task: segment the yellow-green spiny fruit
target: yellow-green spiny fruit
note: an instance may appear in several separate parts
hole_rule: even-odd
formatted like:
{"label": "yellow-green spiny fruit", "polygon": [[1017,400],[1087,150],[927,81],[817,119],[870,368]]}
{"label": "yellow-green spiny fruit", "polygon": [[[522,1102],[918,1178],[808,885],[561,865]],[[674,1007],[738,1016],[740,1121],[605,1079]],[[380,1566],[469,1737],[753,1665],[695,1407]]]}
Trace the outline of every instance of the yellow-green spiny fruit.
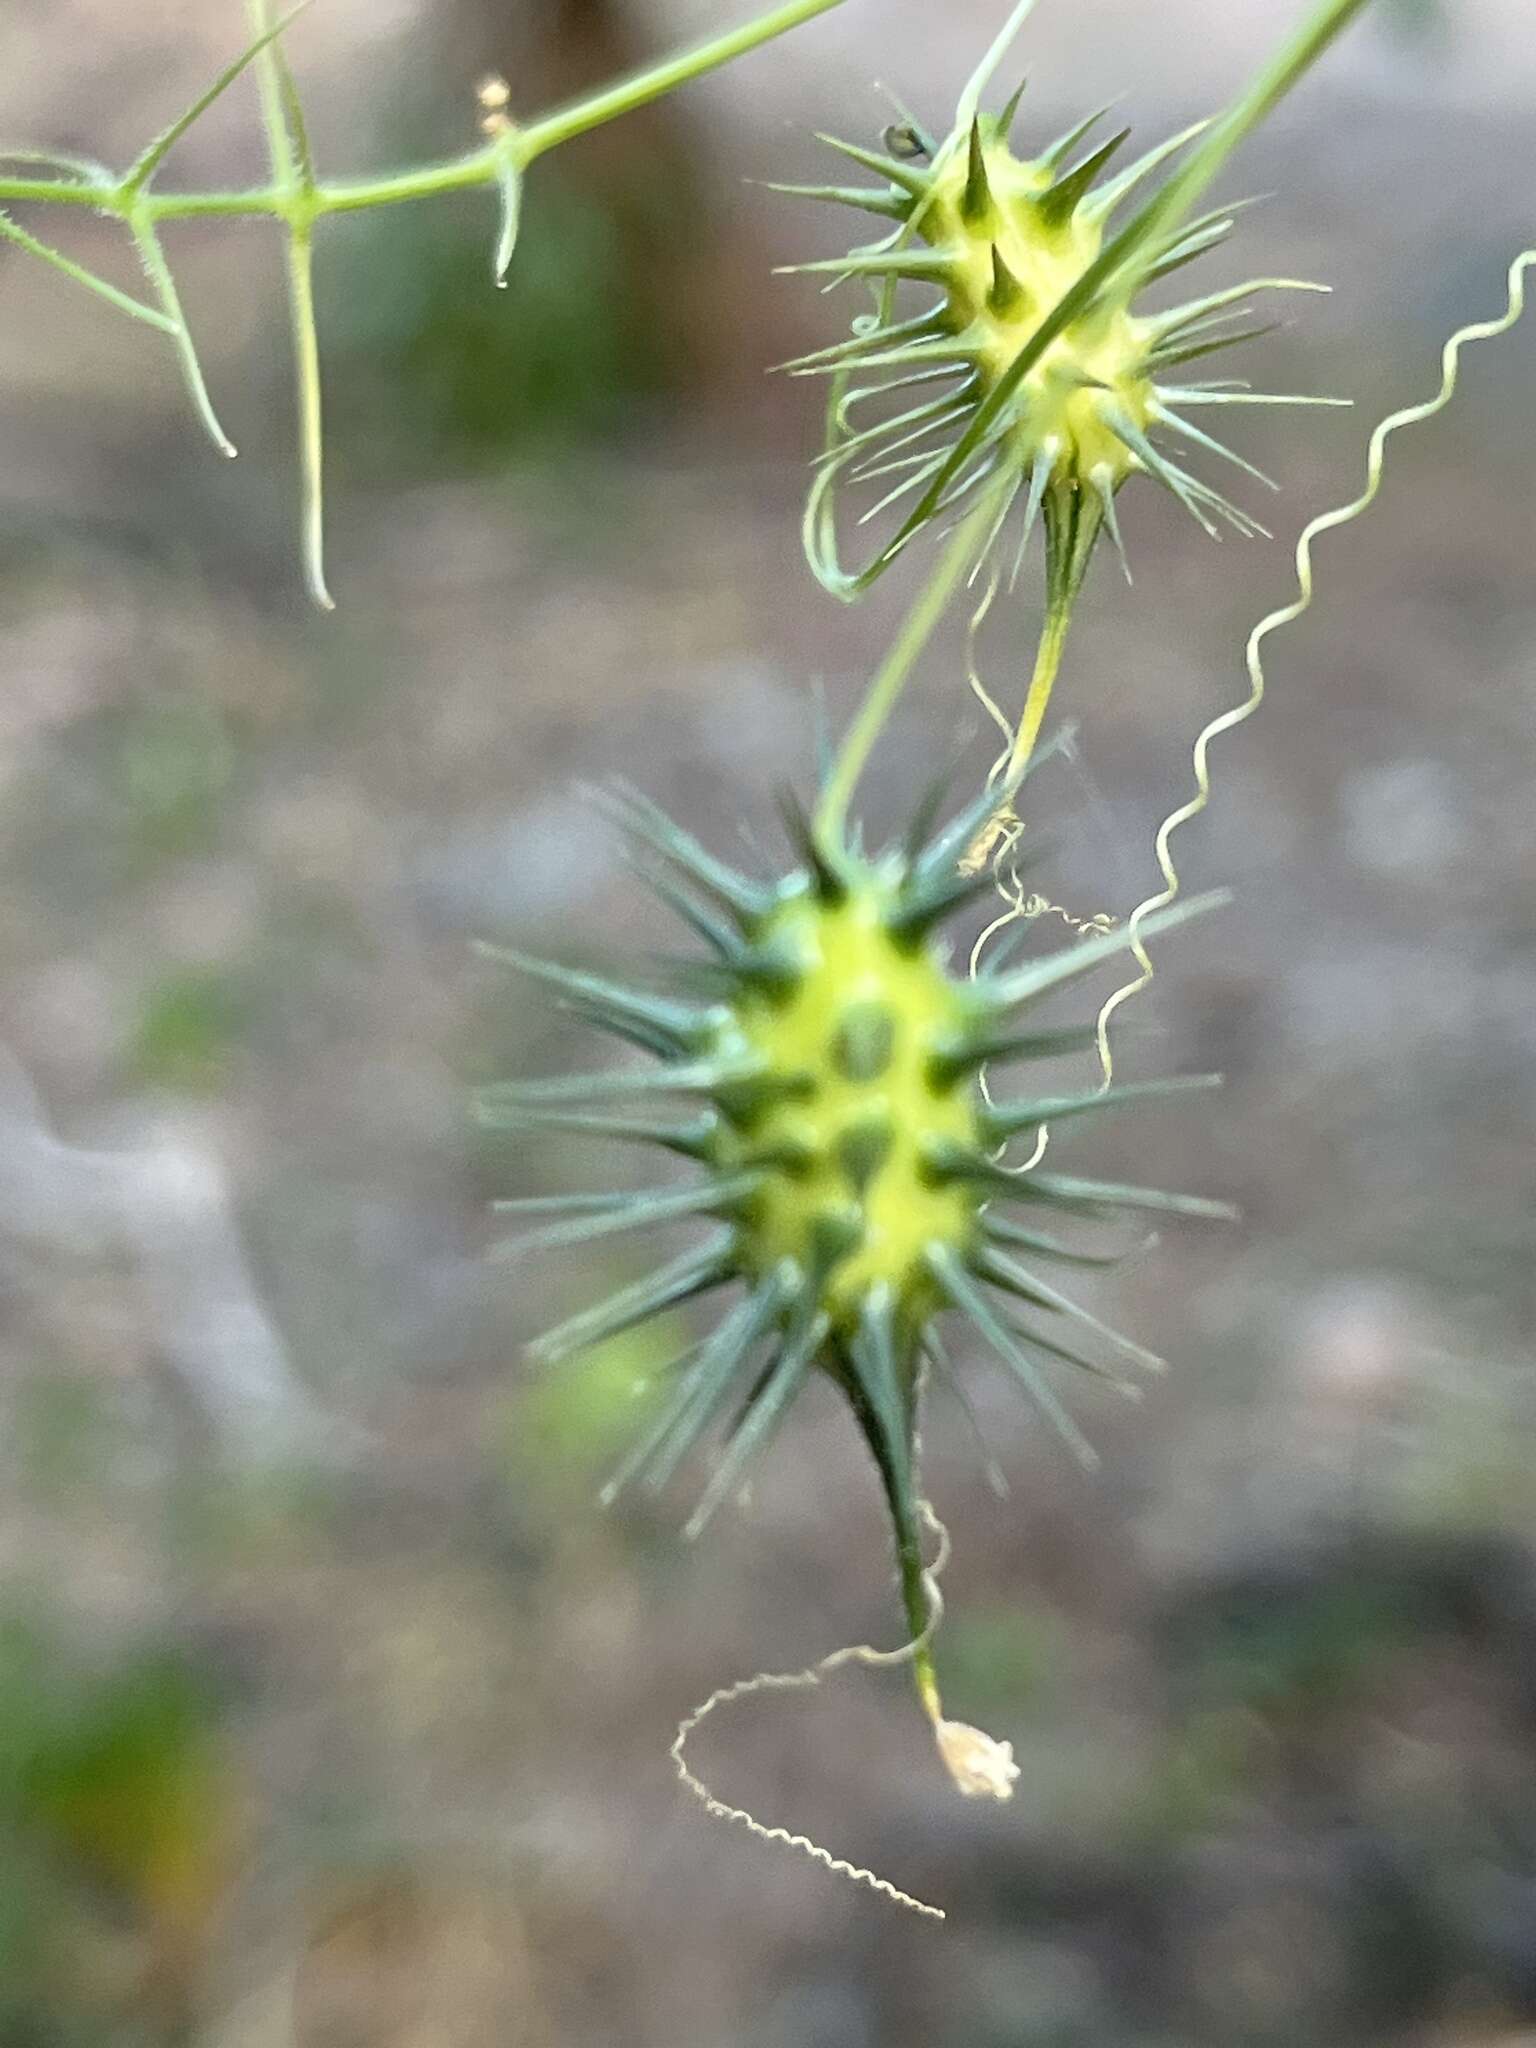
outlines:
{"label": "yellow-green spiny fruit", "polygon": [[[939,927],[989,885],[959,872],[956,863],[996,799],[990,790],[927,840],[922,829],[874,857],[788,813],[799,862],[787,875],[761,883],[727,866],[638,795],[616,800],[654,886],[704,942],[708,961],[661,991],[503,952],[499,957],[555,986],[568,1010],[643,1050],[651,1064],[493,1087],[483,1098],[489,1124],[638,1141],[692,1162],[695,1178],[645,1191],[536,1198],[501,1205],[536,1224],[511,1250],[581,1244],[617,1232],[697,1219],[714,1225],[704,1242],[538,1339],[535,1356],[552,1363],[687,1301],[738,1290],[708,1335],[679,1360],[659,1416],[607,1493],[637,1478],[659,1486],[723,1412],[732,1413],[724,1450],[688,1529],[695,1534],[736,1487],[812,1373],[826,1373],[846,1395],[884,1481],[913,1635],[926,1626],[915,1457],[920,1387],[937,1319],[955,1311],[1023,1384],[1083,1458],[1093,1455],[1049,1379],[1059,1364],[1109,1370],[1061,1340],[1075,1323],[1096,1342],[1144,1363],[1150,1355],[1109,1329],[1043,1275],[1059,1264],[1107,1264],[1011,1213],[1109,1220],[1141,1210],[1226,1214],[1218,1203],[1001,1164],[1005,1143],[1040,1126],[1202,1081],[1163,1081],[1083,1094],[987,1096],[979,1076],[1092,1043],[1091,1029],[1043,1029],[1031,1012],[1127,943],[1118,931],[970,981],[952,969]],[[1210,905],[1207,897],[1147,921],[1166,929]],[[643,1105],[677,1098],[689,1113],[651,1117]]]}
{"label": "yellow-green spiny fruit", "polygon": [[[1193,374],[1203,360],[1270,330],[1252,321],[1252,295],[1277,290],[1326,290],[1299,279],[1261,278],[1216,290],[1163,310],[1144,310],[1140,294],[1222,243],[1234,224],[1231,206],[1190,220],[1146,204],[1122,230],[1118,211],[1209,125],[1201,123],[1163,142],[1116,175],[1105,177],[1130,130],[1088,149],[1096,113],[1036,154],[1016,152],[1013,135],[1020,93],[995,115],[979,109],[979,90],[1000,52],[997,48],[964,95],[955,129],[937,142],[909,122],[887,132],[884,151],[820,138],[877,179],[873,185],[783,186],[775,188],[869,212],[892,223],[884,237],[841,256],[785,268],[872,284],[875,308],[854,320],[851,338],[787,366],[795,373],[835,378],[825,444],[807,502],[804,537],[811,566],[824,587],[846,598],[865,590],[922,531],[963,505],[983,506],[973,565],[1004,563],[1016,579],[1037,524],[1045,529],[1047,638],[1061,638],[1102,532],[1120,547],[1115,498],[1131,476],[1151,476],[1214,538],[1222,522],[1246,536],[1266,529],[1171,452],[1176,444],[1223,459],[1273,488],[1272,481],[1188,416],[1205,408],[1337,402],[1253,391],[1244,383]],[[892,512],[895,528],[860,569],[844,568],[839,545],[839,504],[852,492],[861,526]],[[1028,758],[1043,714],[1048,679],[1028,711],[1014,760]],[[915,313],[898,303],[905,285],[934,295]]]}

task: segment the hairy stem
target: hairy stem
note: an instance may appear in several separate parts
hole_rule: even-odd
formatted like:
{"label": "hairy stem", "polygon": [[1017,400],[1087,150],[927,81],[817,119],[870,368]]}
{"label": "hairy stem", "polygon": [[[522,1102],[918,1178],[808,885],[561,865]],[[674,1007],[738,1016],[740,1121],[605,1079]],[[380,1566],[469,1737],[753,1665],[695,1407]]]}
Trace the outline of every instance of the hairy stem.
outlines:
{"label": "hairy stem", "polygon": [[286,267],[298,416],[300,467],[300,543],[305,583],[312,600],[322,611],[335,609],[325,572],[322,386],[313,290],[313,237],[317,186],[312,149],[300,99],[273,21],[270,0],[248,0],[248,13],[257,37],[256,75],[270,163],[276,186],[289,197]]}
{"label": "hairy stem", "polygon": [[727,31],[696,48],[648,68],[615,85],[547,115],[520,130],[525,162],[588,130],[627,113],[803,24],[839,4],[841,0],[786,0],[784,4],[738,29]]}
{"label": "hairy stem", "polygon": [[[503,183],[509,159],[519,170],[550,150],[718,68],[842,4],[842,0],[788,0],[755,20],[520,126],[468,154],[368,179],[315,182],[306,199],[309,218],[394,204]],[[267,216],[293,223],[296,190],[284,177],[247,189],[149,193],[130,186],[131,173],[121,177],[0,178],[0,204],[35,203],[84,207],[122,217],[131,203],[151,221],[219,216]]]}
{"label": "hairy stem", "polygon": [[226,457],[234,458],[238,451],[223,428],[209,394],[199,358],[172,273],[155,234],[153,223],[136,210],[129,222],[146,275],[155,292],[170,328],[187,391],[195,412],[214,446]]}
{"label": "hairy stem", "polygon": [[132,317],[178,338],[182,331],[177,319],[163,311],[150,307],[31,235],[0,212],[0,237],[38,258]]}
{"label": "hairy stem", "polygon": [[[300,96],[283,47],[281,35],[308,0],[278,18],[273,0],[245,0],[253,39],[200,95],[119,174],[79,157],[38,150],[0,151],[0,166],[26,166],[32,175],[0,177],[0,242],[29,252],[133,318],[171,336],[194,409],[217,448],[230,457],[236,452],[214,412],[183,305],[157,233],[162,222],[216,216],[267,217],[285,230],[287,284],[298,400],[301,483],[301,543],[307,589],[320,609],[334,609],[325,574],[321,362],[315,322],[313,255],[316,224],[326,216],[425,199],[445,192],[490,187],[498,199],[498,224],[492,262],[494,284],[505,285],[517,234],[523,173],[531,162],[560,144],[633,110],[841,4],[841,0],[785,0],[756,19],[520,127],[498,106],[482,123],[487,140],[467,155],[361,181],[324,182],[318,177]],[[243,190],[164,193],[153,182],[172,149],[249,68],[254,68],[268,148],[269,183]],[[86,207],[123,224],[135,242],[157,305],[142,303],[11,221],[3,208],[13,202]]]}

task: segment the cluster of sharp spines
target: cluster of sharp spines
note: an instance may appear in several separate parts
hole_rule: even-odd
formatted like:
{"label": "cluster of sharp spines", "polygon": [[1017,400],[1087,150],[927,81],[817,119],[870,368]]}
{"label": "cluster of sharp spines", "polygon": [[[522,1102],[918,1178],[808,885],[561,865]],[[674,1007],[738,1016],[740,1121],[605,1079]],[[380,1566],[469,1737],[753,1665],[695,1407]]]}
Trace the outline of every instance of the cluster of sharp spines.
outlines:
{"label": "cluster of sharp spines", "polygon": [[[501,948],[486,951],[551,987],[574,1012],[652,1055],[652,1064],[488,1088],[482,1114],[490,1124],[652,1145],[698,1164],[702,1179],[644,1190],[525,1198],[500,1205],[530,1229],[511,1249],[572,1244],[654,1225],[708,1218],[717,1226],[708,1240],[543,1335],[532,1350],[550,1364],[734,1282],[747,1290],[703,1341],[683,1354],[660,1414],[610,1486],[665,1484],[688,1448],[736,1400],[726,1452],[688,1529],[695,1533],[730,1493],[811,1372],[825,1368],[849,1395],[890,1490],[908,1483],[918,1366],[935,1312],[956,1310],[1033,1396],[1080,1456],[1089,1447],[1043,1374],[1059,1361],[1123,1384],[1112,1369],[1057,1342],[1036,1321],[1073,1323],[1136,1364],[1157,1361],[1018,1261],[1111,1264],[1114,1254],[1076,1249],[1000,1214],[1000,1204],[1023,1203],[1107,1221],[1138,1210],[1222,1214],[1221,1206],[1164,1192],[1007,1168],[998,1150],[1011,1135],[1132,1099],[1210,1083],[1204,1077],[987,1101],[976,1083],[983,1063],[1053,1058],[1091,1034],[1014,1023],[1009,1013],[1072,983],[1126,943],[1124,932],[1095,935],[1030,963],[965,984],[948,974],[935,929],[972,894],[956,863],[996,799],[988,791],[935,830],[930,822],[869,858],[843,837],[829,843],[790,799],[781,808],[800,864],[771,884],[740,874],[632,791],[604,798],[644,850],[646,869],[717,958],[722,999],[705,1005]],[[814,1095],[815,1071],[776,1072],[750,1051],[732,1003],[788,1001],[799,972],[775,913],[794,907],[833,919],[866,891],[897,961],[927,951],[965,1023],[935,1036],[921,1083],[935,1104],[968,1092],[974,1140],[930,1139],[919,1148],[921,1184],[967,1191],[964,1228],[936,1234],[897,1287],[874,1279],[851,1305],[837,1306],[834,1277],[864,1239],[864,1196],[888,1160],[895,1131],[884,1108],[820,1136],[824,1154],[758,1125],[767,1108]],[[830,1017],[820,1061],[849,1085],[879,1084],[898,1017],[863,984]],[[845,1195],[808,1205],[801,1255],[766,1260],[754,1248],[754,1206],[769,1183],[794,1184],[821,1159],[836,1166]],[[675,1095],[703,1098],[699,1110],[679,1118],[603,1111],[588,1104]],[[1147,921],[1166,929],[1210,906],[1206,898]],[[755,975],[749,961],[759,947],[778,948],[774,973]],[[899,1536],[911,1505],[892,1498]]]}
{"label": "cluster of sharp spines", "polygon": [[[777,188],[873,213],[893,223],[884,237],[841,256],[782,266],[839,282],[862,278],[877,287],[877,312],[857,319],[850,338],[785,365],[793,374],[869,379],[839,396],[807,512],[808,546],[822,579],[844,588],[849,581],[819,535],[831,491],[891,481],[857,515],[862,527],[909,499],[897,537],[854,582],[879,572],[925,519],[960,502],[1003,469],[1014,476],[982,552],[988,555],[1016,510],[1022,509],[1015,576],[1043,510],[1053,587],[1072,596],[1102,529],[1126,560],[1113,500],[1131,473],[1151,475],[1210,534],[1264,535],[1260,522],[1158,448],[1149,430],[1175,435],[1269,483],[1254,466],[1185,419],[1180,408],[1208,403],[1329,404],[1332,400],[1157,382],[1167,372],[1272,331],[1249,320],[1241,301],[1257,291],[1325,289],[1302,280],[1264,277],[1137,320],[1137,356],[1123,368],[1140,392],[1137,415],[1098,377],[1078,372],[1081,388],[1098,387],[1094,416],[1118,452],[1076,470],[1076,450],[1043,425],[1033,429],[1022,389],[991,418],[969,458],[956,464],[958,445],[988,397],[992,376],[958,285],[979,246],[989,241],[991,283],[984,302],[993,318],[1019,324],[1019,346],[1028,346],[1030,311],[1042,323],[1054,308],[1037,304],[1001,248],[1005,213],[1049,244],[1078,219],[1099,231],[1133,192],[1209,126],[1199,122],[1155,146],[1118,174],[1105,176],[1131,131],[1123,129],[1079,158],[1076,153],[1106,109],[1076,124],[1031,162],[1038,189],[999,194],[988,156],[1006,149],[1022,86],[999,117],[978,113],[944,144],[917,161],[819,137],[882,182],[872,187],[833,185]],[[1233,204],[1175,227],[1143,249],[1131,282],[1112,280],[1067,331],[1106,306],[1128,311],[1136,293],[1216,247],[1232,229],[1239,205]],[[936,401],[858,426],[854,411],[929,378],[959,380]],[[896,317],[896,285],[932,284],[942,296],[917,317]],[[935,215],[940,186],[964,162],[952,216]],[[1074,366],[1057,352],[1049,371],[1061,389],[1074,382]],[[1053,504],[1052,482],[1065,487],[1073,502]]]}
{"label": "cluster of sharp spines", "polygon": [[982,1281],[984,1276],[949,1246],[936,1244],[927,1251],[926,1263],[947,1305],[963,1314],[992,1350],[1023,1384],[1082,1462],[1094,1464],[1097,1458],[1089,1442],[1022,1345],[1017,1329],[998,1312]]}

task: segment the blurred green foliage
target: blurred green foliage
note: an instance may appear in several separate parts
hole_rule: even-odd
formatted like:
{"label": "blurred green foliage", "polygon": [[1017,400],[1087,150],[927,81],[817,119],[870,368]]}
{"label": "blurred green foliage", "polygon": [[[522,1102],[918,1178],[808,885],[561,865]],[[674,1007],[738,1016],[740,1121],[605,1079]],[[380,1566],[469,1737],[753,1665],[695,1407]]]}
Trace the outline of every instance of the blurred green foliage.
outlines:
{"label": "blurred green foliage", "polygon": [[1064,1623],[1047,1610],[1019,1605],[973,1603],[955,1612],[946,1619],[944,1642],[946,1690],[958,1704],[963,1699],[967,1713],[989,1721],[1015,1716],[1024,1709],[1048,1707],[1057,1693],[1057,1679],[1069,1656],[1069,1637]]}
{"label": "blurred green foliage", "polygon": [[1210,1830],[1233,1803],[1240,1801],[1254,1774],[1254,1750],[1262,1744],[1263,1729],[1252,1716],[1236,1709],[1217,1709],[1193,1715],[1179,1730],[1145,1778],[1127,1813],[1127,1835],[1143,1847],[1155,1850]]}
{"label": "blurred green foliage", "polygon": [[226,1075],[231,1054],[240,1037],[246,998],[241,977],[221,970],[193,969],[169,973],[149,986],[129,1039],[128,1065],[136,1082],[191,1093],[213,1093]]}
{"label": "blurred green foliage", "polygon": [[331,424],[339,459],[357,472],[404,469],[432,474],[495,466],[513,452],[548,450],[609,436],[630,423],[636,405],[655,401],[672,383],[671,365],[650,304],[637,287],[625,216],[540,165],[537,203],[527,205],[508,290],[495,290],[489,274],[489,235],[483,206],[431,208],[357,224],[339,249],[324,295],[332,371]]}
{"label": "blurred green foliage", "polygon": [[666,1370],[686,1342],[679,1319],[672,1317],[638,1327],[530,1379],[509,1402],[500,1430],[510,1473],[516,1484],[559,1495],[573,1491],[588,1492],[607,1475],[654,1414],[667,1387]]}
{"label": "blurred green foliage", "polygon": [[1205,1705],[1271,1715],[1345,1704],[1371,1682],[1389,1653],[1414,1636],[1424,1618],[1408,1601],[1412,1586],[1363,1576],[1358,1580],[1336,1577],[1268,1602],[1250,1592],[1228,1610],[1211,1615],[1209,1633],[1197,1644],[1183,1681]]}
{"label": "blurred green foliage", "polygon": [[222,713],[205,698],[177,693],[124,704],[109,716],[106,738],[112,750],[111,773],[116,795],[132,821],[135,834],[145,852],[169,854],[204,850],[214,838],[222,800],[234,771],[234,745]]}
{"label": "blurred green foliage", "polygon": [[71,721],[59,745],[34,755],[19,812],[24,821],[23,862],[58,915],[99,916],[102,904],[120,902],[124,886],[153,877],[166,861],[206,854],[220,843],[227,802],[236,779],[240,737],[218,705],[179,690],[130,692]]}
{"label": "blurred green foliage", "polygon": [[43,1835],[89,1877],[127,1897],[158,1905],[192,1905],[192,1876],[201,1863],[200,1838],[218,1806],[218,1768],[212,1752],[210,1703],[181,1661],[153,1653],[49,1702],[47,1721],[37,1725],[44,1689],[35,1689],[35,1646],[24,1645],[27,1651],[7,1684],[10,1728],[25,1735],[14,1760],[18,1816],[23,1826]]}
{"label": "blurred green foliage", "polygon": [[99,2040],[123,2048],[140,2039],[169,2039],[187,2003],[201,1945],[232,1868],[242,1818],[210,1688],[188,1660],[159,1646],[136,1648],[105,1664],[89,1664],[21,1610],[0,1615],[0,2024],[5,2042],[59,2048]]}
{"label": "blurred green foliage", "polygon": [[98,1489],[109,1460],[112,1422],[103,1388],[85,1376],[67,1373],[50,1357],[24,1376],[17,1388],[13,1426],[16,1469],[27,1497],[40,1504],[67,1503],[84,1488]]}

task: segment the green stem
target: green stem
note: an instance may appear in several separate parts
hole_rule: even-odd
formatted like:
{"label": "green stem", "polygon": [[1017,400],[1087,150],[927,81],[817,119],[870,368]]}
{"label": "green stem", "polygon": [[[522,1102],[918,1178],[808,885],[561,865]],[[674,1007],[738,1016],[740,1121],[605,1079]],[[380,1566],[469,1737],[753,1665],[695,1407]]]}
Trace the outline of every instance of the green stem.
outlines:
{"label": "green stem", "polygon": [[172,272],[159,245],[152,223],[137,212],[128,218],[145,272],[159,299],[164,314],[170,322],[177,355],[193,408],[215,447],[227,458],[234,458],[238,452],[223,427],[212,402]]}
{"label": "green stem", "polygon": [[1321,0],[1298,32],[1286,42],[1212,127],[1177,172],[1104,253],[1120,251],[1113,268],[1135,274],[1143,265],[1136,260],[1138,255],[1150,262],[1148,244],[1159,231],[1168,232],[1185,218],[1235,150],[1326,51],[1369,0]]}
{"label": "green stem", "polygon": [[982,496],[956,529],[904,621],[836,755],[816,813],[816,832],[825,843],[840,838],[849,804],[872,749],[888,721],[915,664],[973,562],[977,550],[997,514],[1004,493],[1014,488],[1011,476],[1004,474]]}
{"label": "green stem", "polygon": [[134,318],[174,336],[179,336],[181,330],[176,319],[169,314],[146,305],[39,240],[8,218],[4,213],[0,213],[0,237],[36,256],[71,279],[95,293],[110,304]]}
{"label": "green stem", "polygon": [[899,1537],[897,1551],[905,1617],[913,1647],[911,1661],[915,1687],[921,1704],[929,1719],[936,1724],[943,1717],[942,1703],[931,1639],[933,1616],[930,1608],[920,1534],[913,1523]]}
{"label": "green stem", "polygon": [[[315,217],[425,200],[452,192],[483,188],[494,181],[497,153],[485,148],[448,162],[363,181],[318,181],[309,203]],[[152,193],[142,203],[156,221],[221,217],[290,219],[292,195],[287,187],[265,185],[222,191]],[[115,188],[108,186],[92,194],[88,203],[109,214],[117,211]]]}
{"label": "green stem", "polygon": [[235,82],[249,65],[278,40],[286,28],[313,0],[299,0],[299,5],[278,20],[269,23],[258,35],[256,40],[223,70],[202,95],[151,142],[130,167],[120,182],[122,191],[129,194],[148,188],[162,163],[178,142]]}
{"label": "green stem", "polygon": [[336,609],[327,584],[325,568],[322,396],[319,349],[314,310],[312,240],[309,231],[296,229],[289,238],[287,265],[299,424],[301,555],[306,586],[315,605],[324,612]]}
{"label": "green stem", "polygon": [[7,178],[0,181],[0,204],[36,202],[70,205],[114,211],[118,187],[113,180]]}
{"label": "green stem", "polygon": [[[287,196],[297,190],[302,182],[307,193],[313,194],[315,183],[310,165],[308,177],[302,181],[298,175],[294,142],[286,110],[288,99],[279,65],[279,50],[277,44],[268,41],[256,60],[256,74],[263,129],[268,141],[268,155],[276,190]],[[270,33],[270,9],[266,0],[249,0],[248,15],[260,37]]]}
{"label": "green stem", "polygon": [[940,1610],[936,1588],[932,1586],[925,1560],[916,1478],[916,1448],[914,1426],[905,1416],[905,1403],[899,1404],[903,1419],[895,1436],[888,1411],[884,1425],[861,1380],[855,1375],[844,1383],[877,1467],[891,1517],[914,1684],[925,1713],[935,1725],[942,1719],[942,1705],[932,1645]]}
{"label": "green stem", "polygon": [[318,609],[335,609],[326,579],[325,556],[322,386],[313,286],[313,238],[317,184],[305,117],[280,41],[275,37],[271,0],[248,0],[248,14],[258,37],[256,71],[263,123],[275,186],[287,199],[287,278],[299,426],[301,556],[307,589]]}
{"label": "green stem", "polygon": [[790,0],[754,21],[714,38],[699,47],[658,64],[566,108],[559,109],[520,130],[525,162],[581,133],[628,112],[784,34],[840,4],[840,0]]}
{"label": "green stem", "polygon": [[[542,116],[483,147],[448,160],[367,179],[315,183],[307,199],[311,217],[401,203],[495,184],[504,179],[509,152],[520,170],[544,153],[718,68],[842,4],[842,0],[789,0],[753,21]],[[284,180],[245,189],[192,192],[129,192],[126,179],[0,178],[0,204],[33,203],[81,206],[120,216],[132,202],[152,221],[235,215],[293,219],[294,191]]]}
{"label": "green stem", "polygon": [[1023,778],[1038,738],[1058,671],[1071,618],[1071,606],[1053,606],[1047,615],[1037,650],[1034,667],[1021,719],[1010,754],[1004,787],[1011,790]]}

